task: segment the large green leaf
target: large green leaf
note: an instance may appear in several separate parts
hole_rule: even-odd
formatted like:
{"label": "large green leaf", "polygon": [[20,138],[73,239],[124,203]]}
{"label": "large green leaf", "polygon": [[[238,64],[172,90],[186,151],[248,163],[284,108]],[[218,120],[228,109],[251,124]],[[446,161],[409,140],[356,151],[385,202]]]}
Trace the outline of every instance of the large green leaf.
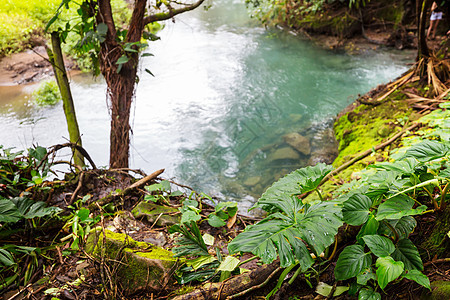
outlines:
{"label": "large green leaf", "polygon": [[423,264],[418,251],[415,245],[410,240],[405,238],[398,241],[396,245],[396,249],[391,256],[397,261],[403,261],[406,270],[418,270],[423,271]]}
{"label": "large green leaf", "polygon": [[368,197],[364,195],[360,194],[353,194],[349,199],[344,202],[342,211],[343,215],[344,222],[350,225],[358,226],[364,223],[368,220],[370,212],[370,208],[372,205],[372,200]]}
{"label": "large green leaf", "polygon": [[386,162],[382,163],[377,163],[369,166],[368,168],[372,168],[381,169],[389,171],[393,171],[394,173],[398,175],[407,174],[413,174],[415,171],[415,169],[419,163],[415,158],[411,157],[408,157],[403,160],[396,161],[391,163]]}
{"label": "large green leaf", "polygon": [[388,238],[377,235],[367,235],[362,237],[365,242],[366,245],[368,246],[372,253],[379,257],[383,257],[388,256],[394,252],[395,251],[395,247],[392,241]]}
{"label": "large green leaf", "polygon": [[443,157],[450,151],[450,146],[441,142],[428,140],[425,140],[415,145],[414,145],[405,152],[404,158],[413,157],[417,159],[418,161],[423,162],[431,161],[432,160]]}
{"label": "large green leaf", "polygon": [[332,244],[338,229],[342,224],[341,209],[335,202],[321,202],[311,206],[302,204],[301,200],[295,197],[289,197],[285,196],[280,198],[276,201],[265,199],[259,201],[266,207],[275,207],[284,213],[275,213],[257,224],[247,227],[245,231],[237,236],[228,246],[229,253],[246,252],[251,252],[255,255],[261,258],[264,263],[269,263],[275,260],[279,254],[281,267],[287,267],[294,263],[297,258],[303,271],[307,269],[314,263],[305,244],[306,243],[317,255],[321,253]]}
{"label": "large green leaf", "polygon": [[418,270],[411,270],[401,276],[404,278],[406,278],[412,280],[425,287],[429,289],[431,289],[430,282],[429,278],[421,272]]}
{"label": "large green leaf", "polygon": [[[264,200],[269,200],[277,201],[279,197],[288,197],[306,192],[311,191],[317,188],[322,179],[332,170],[332,167],[324,164],[320,163],[315,166],[299,169],[290,173],[276,182],[263,193],[256,206],[261,206],[261,201]],[[264,210],[268,211],[267,207],[262,206]]]}
{"label": "large green leaf", "polygon": [[371,253],[364,253],[364,247],[360,245],[352,245],[346,247],[342,252],[339,257],[337,261],[336,266],[334,271],[336,280],[345,280],[356,276],[361,273],[361,271],[369,267],[372,263]]}
{"label": "large green leaf", "polygon": [[412,209],[414,203],[413,199],[405,195],[400,194],[387,200],[380,205],[377,213],[376,218],[378,221],[386,219],[399,219],[405,216],[416,215],[422,214],[428,208],[423,205],[415,209]]}
{"label": "large green leaf", "polygon": [[23,197],[18,197],[10,199],[0,198],[0,222],[16,222],[22,219],[32,219],[38,217],[42,217],[46,216],[53,215],[61,211],[61,209],[57,207],[47,207],[46,203],[41,201],[35,201],[31,199]]}
{"label": "large green leaf", "polygon": [[4,198],[0,199],[0,222],[15,222],[19,221],[22,217],[23,216],[19,213],[15,204],[8,199]]}
{"label": "large green leaf", "polygon": [[404,264],[400,261],[395,261],[392,257],[388,256],[386,257],[379,257],[376,262],[376,266],[377,268],[376,272],[378,280],[378,283],[383,290],[386,287],[388,283],[394,280],[400,276],[403,272],[404,268]]}

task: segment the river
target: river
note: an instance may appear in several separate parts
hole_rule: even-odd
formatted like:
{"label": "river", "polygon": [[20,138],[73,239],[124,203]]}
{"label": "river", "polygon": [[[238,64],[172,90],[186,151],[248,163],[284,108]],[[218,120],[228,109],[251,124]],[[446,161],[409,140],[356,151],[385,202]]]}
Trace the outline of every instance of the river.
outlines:
{"label": "river", "polygon": [[[141,71],[132,114],[132,138],[130,167],[142,169],[148,173],[165,167],[165,176],[203,192],[226,199],[239,201],[242,207],[249,207],[266,187],[282,175],[299,167],[320,161],[320,147],[333,146],[330,136],[333,117],[356,98],[358,94],[366,92],[380,83],[388,82],[407,70],[406,65],[412,58],[394,50],[374,51],[354,56],[318,48],[307,39],[279,30],[266,30],[247,16],[244,4],[239,1],[217,0],[208,10],[200,9],[185,14],[167,23],[159,34],[161,41],[152,42],[147,50],[155,56],[142,58],[141,69],[149,68],[155,77]],[[37,85],[21,87],[0,88],[0,144],[21,149],[37,144],[47,146],[65,142],[68,136],[61,103],[53,107],[39,108],[30,100],[30,93]],[[109,150],[109,117],[105,95],[106,88],[103,81],[85,74],[72,77],[72,88],[84,146],[98,165],[107,166]],[[281,137],[292,131],[308,138],[313,154],[305,155],[289,149]]]}

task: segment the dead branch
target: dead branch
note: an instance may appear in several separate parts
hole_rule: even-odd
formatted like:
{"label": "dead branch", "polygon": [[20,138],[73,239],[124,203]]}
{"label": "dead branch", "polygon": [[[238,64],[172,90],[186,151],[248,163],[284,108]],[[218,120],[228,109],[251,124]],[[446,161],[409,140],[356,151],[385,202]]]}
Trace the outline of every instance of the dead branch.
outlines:
{"label": "dead branch", "polygon": [[69,202],[69,205],[73,204],[73,203],[77,197],[77,196],[83,185],[84,177],[85,177],[85,173],[86,172],[82,171],[80,173],[77,187],[73,193]]}
{"label": "dead branch", "polygon": [[88,153],[87,152],[83,147],[77,144],[68,142],[70,143],[58,144],[50,147],[50,149],[40,162],[37,167],[38,169],[47,160],[50,155],[58,151],[63,148],[70,147],[70,148],[74,148],[80,152],[89,162],[91,165],[93,169],[97,169],[96,165],[95,164]]}

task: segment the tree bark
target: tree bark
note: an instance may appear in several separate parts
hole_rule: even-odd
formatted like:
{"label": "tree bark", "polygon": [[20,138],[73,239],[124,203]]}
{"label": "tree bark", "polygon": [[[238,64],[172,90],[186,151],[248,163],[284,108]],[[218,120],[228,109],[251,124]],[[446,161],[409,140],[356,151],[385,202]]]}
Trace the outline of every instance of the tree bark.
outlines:
{"label": "tree bark", "polygon": [[426,27],[428,14],[428,10],[429,10],[433,2],[433,0],[421,0],[417,3],[420,5],[421,3],[420,9],[418,12],[419,16],[418,25],[418,51],[417,60],[420,60],[422,58],[427,58],[431,55],[430,54],[426,39]]}
{"label": "tree bark", "polygon": [[[61,95],[63,103],[63,107],[66,119],[69,135],[70,142],[82,146],[81,138],[78,125],[70,86],[67,75],[62,54],[60,37],[58,32],[51,32],[52,50],[48,49],[49,59],[52,64],[57,82]],[[82,167],[85,165],[83,155],[73,147],[73,155],[75,164]]]}

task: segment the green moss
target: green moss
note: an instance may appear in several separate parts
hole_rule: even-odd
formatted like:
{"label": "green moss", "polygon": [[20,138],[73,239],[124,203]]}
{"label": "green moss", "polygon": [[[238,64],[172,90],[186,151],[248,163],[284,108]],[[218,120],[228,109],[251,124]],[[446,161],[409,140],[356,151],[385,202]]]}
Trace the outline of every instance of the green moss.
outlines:
{"label": "green moss", "polygon": [[113,268],[117,270],[117,279],[127,292],[132,293],[142,289],[159,290],[169,279],[169,272],[177,261],[172,252],[148,243],[135,241],[130,237],[125,234],[120,233],[116,233],[106,230],[104,236],[102,228],[96,228],[90,234],[87,241],[86,250],[98,257],[105,257],[107,262],[114,265]]}
{"label": "green moss", "polygon": [[439,258],[444,257],[448,257],[448,253],[450,248],[450,241],[446,234],[449,232],[450,226],[450,207],[448,206],[445,211],[437,212],[437,216],[435,222],[431,235],[423,236],[424,241],[421,245],[419,249],[423,249],[423,255],[427,255],[429,257],[435,257],[435,256]]}
{"label": "green moss", "polygon": [[191,292],[196,288],[192,286],[183,285],[185,286],[183,286],[179,289],[174,292],[176,296],[177,295],[183,295],[187,294]]}
{"label": "green moss", "polygon": [[[337,120],[334,127],[337,140],[339,141],[339,154],[333,164],[336,168],[355,156],[359,153],[370,149],[379,144],[389,136],[402,129],[401,125],[398,120],[409,116],[412,110],[408,107],[406,102],[402,101],[389,100],[382,104],[374,107],[365,105],[360,105]],[[396,99],[402,97],[403,93],[395,92],[390,96]]]}
{"label": "green moss", "polygon": [[433,281],[435,282],[431,282],[431,286],[432,292],[427,294],[422,297],[422,299],[439,300],[446,300],[450,299],[450,281]]}

